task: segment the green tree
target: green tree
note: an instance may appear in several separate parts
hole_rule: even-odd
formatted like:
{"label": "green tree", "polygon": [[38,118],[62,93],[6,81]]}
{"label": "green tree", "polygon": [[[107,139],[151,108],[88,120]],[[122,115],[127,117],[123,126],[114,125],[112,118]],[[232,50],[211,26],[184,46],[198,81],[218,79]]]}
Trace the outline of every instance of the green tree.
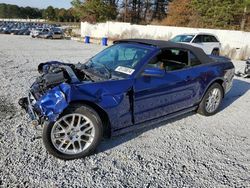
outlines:
{"label": "green tree", "polygon": [[28,7],[20,7],[16,5],[5,4],[3,3],[1,4],[0,5],[0,17],[3,18],[41,18],[42,16],[42,10],[36,8]]}
{"label": "green tree", "polygon": [[6,18],[7,17],[6,12],[7,14],[7,4],[0,4],[0,17],[2,18]]}
{"label": "green tree", "polygon": [[59,9],[57,17],[58,17],[58,21],[63,22],[68,20],[67,10],[63,8],[61,9]]}
{"label": "green tree", "polygon": [[67,10],[67,16],[68,20],[66,21],[71,22],[78,22],[79,20],[79,18],[75,15],[74,14],[74,10],[75,9],[71,8]]}
{"label": "green tree", "polygon": [[161,23],[165,25],[178,26],[185,26],[198,27],[199,25],[199,20],[198,16],[195,11],[191,5],[192,0],[174,0],[174,1],[170,3],[168,8],[169,10],[167,17],[166,17]]}
{"label": "green tree", "polygon": [[242,15],[244,7],[244,0],[222,0],[224,1],[218,0],[192,0],[192,5],[195,11],[196,10],[201,19],[201,27],[218,28],[227,28],[238,29],[240,24],[239,23],[243,15]]}
{"label": "green tree", "polygon": [[[244,7],[243,14],[241,22],[241,30],[245,30],[246,28],[244,27],[246,27],[246,23],[248,18],[248,15],[250,11],[250,0],[245,0],[244,3]],[[250,28],[248,28],[246,29],[250,29]]]}
{"label": "green tree", "polygon": [[110,2],[101,0],[88,0],[81,2],[83,1],[77,0],[73,0],[72,2],[73,8],[74,6],[76,16],[77,16],[83,21],[96,22],[100,22],[104,21],[111,20],[115,19],[117,15],[117,8],[115,4],[110,4]]}
{"label": "green tree", "polygon": [[236,29],[249,30],[250,25],[247,25],[250,20],[249,14],[250,6],[250,0],[191,0],[174,0],[168,8],[168,14],[166,19],[162,23],[165,25],[185,26],[192,27],[213,28],[228,29]]}
{"label": "green tree", "polygon": [[44,10],[43,14],[43,18],[47,19],[51,21],[55,21],[56,19],[56,14],[55,10],[52,6],[49,6]]}

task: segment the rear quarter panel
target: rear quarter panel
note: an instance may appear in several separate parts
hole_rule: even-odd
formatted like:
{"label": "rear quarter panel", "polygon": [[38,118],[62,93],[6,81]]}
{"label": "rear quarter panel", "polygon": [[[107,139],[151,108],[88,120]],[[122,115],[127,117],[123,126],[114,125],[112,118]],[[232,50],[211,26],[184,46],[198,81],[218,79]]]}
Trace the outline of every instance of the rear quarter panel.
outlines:
{"label": "rear quarter panel", "polygon": [[234,66],[232,62],[226,62],[218,61],[216,62],[205,64],[199,67],[199,66],[194,68],[193,71],[194,73],[197,72],[201,75],[199,75],[200,88],[199,95],[197,103],[199,103],[201,101],[207,90],[214,82],[217,82],[222,83],[222,86],[224,90],[224,94],[226,94],[231,88],[234,75]]}

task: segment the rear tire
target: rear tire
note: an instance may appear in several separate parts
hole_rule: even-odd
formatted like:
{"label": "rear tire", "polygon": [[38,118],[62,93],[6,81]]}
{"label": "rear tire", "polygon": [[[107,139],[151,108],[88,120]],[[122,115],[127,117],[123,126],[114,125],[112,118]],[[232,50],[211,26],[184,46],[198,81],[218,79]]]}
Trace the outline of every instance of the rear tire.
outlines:
{"label": "rear tire", "polygon": [[65,160],[70,160],[75,159],[82,158],[89,155],[93,153],[99,144],[102,138],[103,134],[103,128],[102,123],[98,114],[90,107],[86,105],[76,105],[71,107],[70,107],[59,117],[57,121],[53,123],[49,123],[48,125],[44,125],[43,132],[43,141],[46,148],[49,153],[58,158]]}
{"label": "rear tire", "polygon": [[217,113],[219,110],[220,105],[222,101],[223,95],[223,90],[222,86],[219,83],[215,83],[211,85],[205,94],[202,100],[199,105],[197,112],[202,115],[207,116],[211,116]]}
{"label": "rear tire", "polygon": [[211,55],[218,56],[220,55],[220,53],[218,49],[214,49],[211,54]]}

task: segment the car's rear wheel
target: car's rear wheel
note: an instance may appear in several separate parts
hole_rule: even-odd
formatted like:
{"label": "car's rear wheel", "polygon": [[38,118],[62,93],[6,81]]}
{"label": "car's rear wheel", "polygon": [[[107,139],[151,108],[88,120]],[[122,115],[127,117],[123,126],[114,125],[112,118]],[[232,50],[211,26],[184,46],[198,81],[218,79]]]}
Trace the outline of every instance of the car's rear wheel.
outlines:
{"label": "car's rear wheel", "polygon": [[223,95],[223,90],[222,86],[218,83],[214,83],[207,91],[200,104],[199,103],[198,113],[199,113],[206,116],[210,116],[216,114],[219,110],[220,105],[222,101]]}
{"label": "car's rear wheel", "polygon": [[48,152],[57,157],[65,160],[69,160],[73,159],[82,158],[93,153],[100,142],[103,134],[103,129],[101,121],[97,113],[90,107],[85,105],[83,106],[78,106],[70,107],[55,123],[51,123],[45,126],[43,130],[43,141]]}
{"label": "car's rear wheel", "polygon": [[214,49],[211,54],[211,55],[218,56],[220,55],[220,53],[218,49]]}

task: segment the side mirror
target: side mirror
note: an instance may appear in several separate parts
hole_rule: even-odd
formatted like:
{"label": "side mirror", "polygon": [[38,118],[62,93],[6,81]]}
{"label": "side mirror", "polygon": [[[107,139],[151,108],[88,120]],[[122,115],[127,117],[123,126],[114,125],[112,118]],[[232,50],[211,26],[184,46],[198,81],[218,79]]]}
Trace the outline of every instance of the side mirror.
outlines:
{"label": "side mirror", "polygon": [[165,71],[161,69],[157,68],[147,68],[143,71],[142,76],[153,77],[164,77],[165,73]]}

